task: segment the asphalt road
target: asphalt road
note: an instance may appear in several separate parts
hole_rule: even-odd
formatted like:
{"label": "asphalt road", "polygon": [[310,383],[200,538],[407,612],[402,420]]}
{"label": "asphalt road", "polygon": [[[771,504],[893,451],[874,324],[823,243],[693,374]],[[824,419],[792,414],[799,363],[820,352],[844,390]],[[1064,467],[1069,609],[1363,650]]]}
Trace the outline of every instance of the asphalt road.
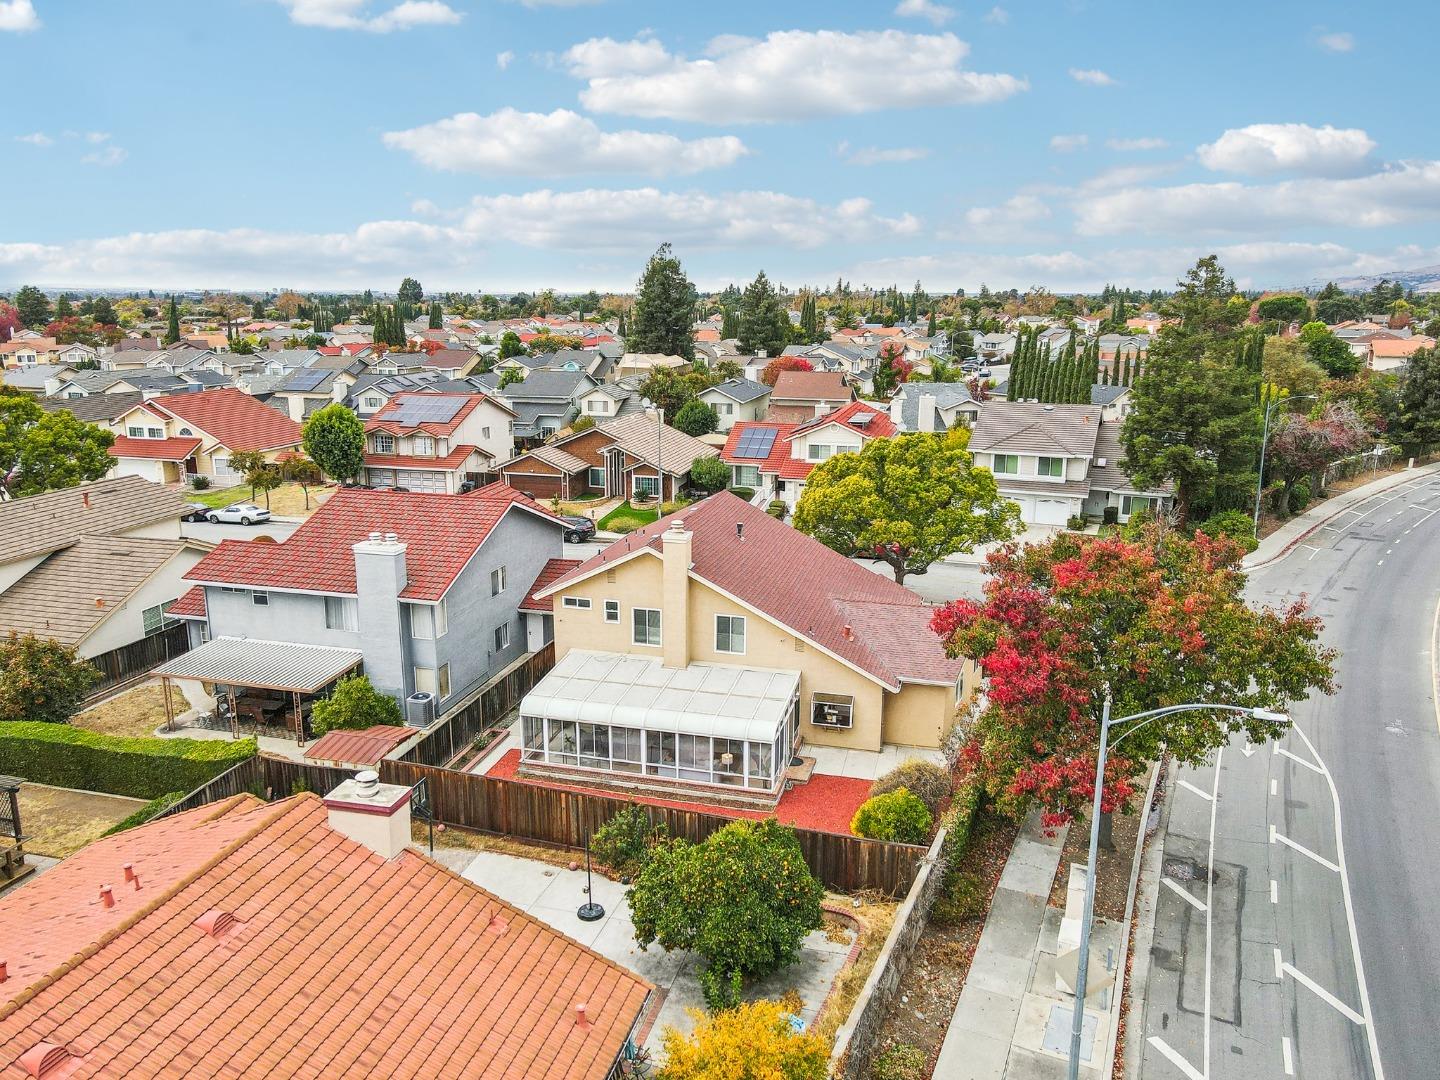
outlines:
{"label": "asphalt road", "polygon": [[1249,749],[1238,739],[1210,767],[1180,771],[1171,796],[1151,972],[1140,1029],[1146,1039],[1141,1074],[1146,1080],[1278,1077],[1391,1079],[1440,1077],[1440,1029],[1434,1009],[1440,953],[1440,725],[1434,666],[1440,573],[1440,477],[1422,476],[1358,504],[1280,561],[1251,575],[1251,599],[1278,606],[1307,593],[1326,623],[1325,640],[1341,650],[1338,693],[1294,706],[1295,729],[1277,745]]}

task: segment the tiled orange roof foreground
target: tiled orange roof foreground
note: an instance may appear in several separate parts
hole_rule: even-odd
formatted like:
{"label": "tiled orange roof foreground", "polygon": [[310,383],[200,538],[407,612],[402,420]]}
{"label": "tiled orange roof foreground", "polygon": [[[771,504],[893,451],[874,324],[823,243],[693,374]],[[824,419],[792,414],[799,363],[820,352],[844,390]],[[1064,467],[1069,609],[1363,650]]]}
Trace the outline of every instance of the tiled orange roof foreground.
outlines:
{"label": "tiled orange roof foreground", "polygon": [[[649,984],[412,850],[389,861],[330,829],[321,799],[304,793],[272,805],[244,795],[101,840],[0,901],[0,954],[8,973],[0,988],[0,1078],[31,1076],[20,1062],[44,1042],[73,1055],[47,1077],[491,1077],[604,1078],[652,990]],[[237,920],[214,936],[206,930],[220,912]],[[576,1023],[578,1003],[587,1004],[588,1023]],[[112,886],[113,907],[101,901],[105,885]],[[126,881],[126,862],[139,880]]]}

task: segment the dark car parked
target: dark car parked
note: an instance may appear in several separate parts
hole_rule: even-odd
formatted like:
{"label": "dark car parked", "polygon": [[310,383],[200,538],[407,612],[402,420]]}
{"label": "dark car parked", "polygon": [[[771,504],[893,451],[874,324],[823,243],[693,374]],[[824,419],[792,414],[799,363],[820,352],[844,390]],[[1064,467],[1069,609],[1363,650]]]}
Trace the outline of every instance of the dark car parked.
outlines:
{"label": "dark car parked", "polygon": [[207,520],[211,508],[202,503],[194,502],[187,502],[180,518],[181,522],[202,522]]}
{"label": "dark car parked", "polygon": [[587,517],[567,515],[562,515],[562,519],[567,523],[568,528],[564,535],[565,541],[569,543],[581,543],[593,539],[596,533],[595,523]]}

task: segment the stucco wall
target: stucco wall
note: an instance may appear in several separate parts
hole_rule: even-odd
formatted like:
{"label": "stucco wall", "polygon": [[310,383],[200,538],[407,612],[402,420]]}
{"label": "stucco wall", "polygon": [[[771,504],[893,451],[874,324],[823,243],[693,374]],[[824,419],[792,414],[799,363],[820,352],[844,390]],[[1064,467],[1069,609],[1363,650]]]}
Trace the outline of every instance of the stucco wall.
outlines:
{"label": "stucco wall", "polygon": [[139,640],[145,636],[143,614],[145,609],[175,600],[190,588],[190,584],[182,576],[206,554],[199,549],[187,548],[182,550],[117,609],[81,644],[77,650],[82,657],[93,657]]}

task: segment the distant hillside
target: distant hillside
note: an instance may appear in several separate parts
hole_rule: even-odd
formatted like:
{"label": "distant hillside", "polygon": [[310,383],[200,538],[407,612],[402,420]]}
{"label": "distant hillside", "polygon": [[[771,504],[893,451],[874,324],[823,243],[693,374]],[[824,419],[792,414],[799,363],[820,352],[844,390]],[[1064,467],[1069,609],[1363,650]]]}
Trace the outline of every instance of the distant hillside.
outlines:
{"label": "distant hillside", "polygon": [[[1440,265],[1432,265],[1427,267],[1391,271],[1377,275],[1337,279],[1336,284],[1347,291],[1360,292],[1368,291],[1383,279],[1401,284],[1407,288],[1420,292],[1440,292]],[[1317,282],[1315,288],[1323,287],[1324,282]]]}

